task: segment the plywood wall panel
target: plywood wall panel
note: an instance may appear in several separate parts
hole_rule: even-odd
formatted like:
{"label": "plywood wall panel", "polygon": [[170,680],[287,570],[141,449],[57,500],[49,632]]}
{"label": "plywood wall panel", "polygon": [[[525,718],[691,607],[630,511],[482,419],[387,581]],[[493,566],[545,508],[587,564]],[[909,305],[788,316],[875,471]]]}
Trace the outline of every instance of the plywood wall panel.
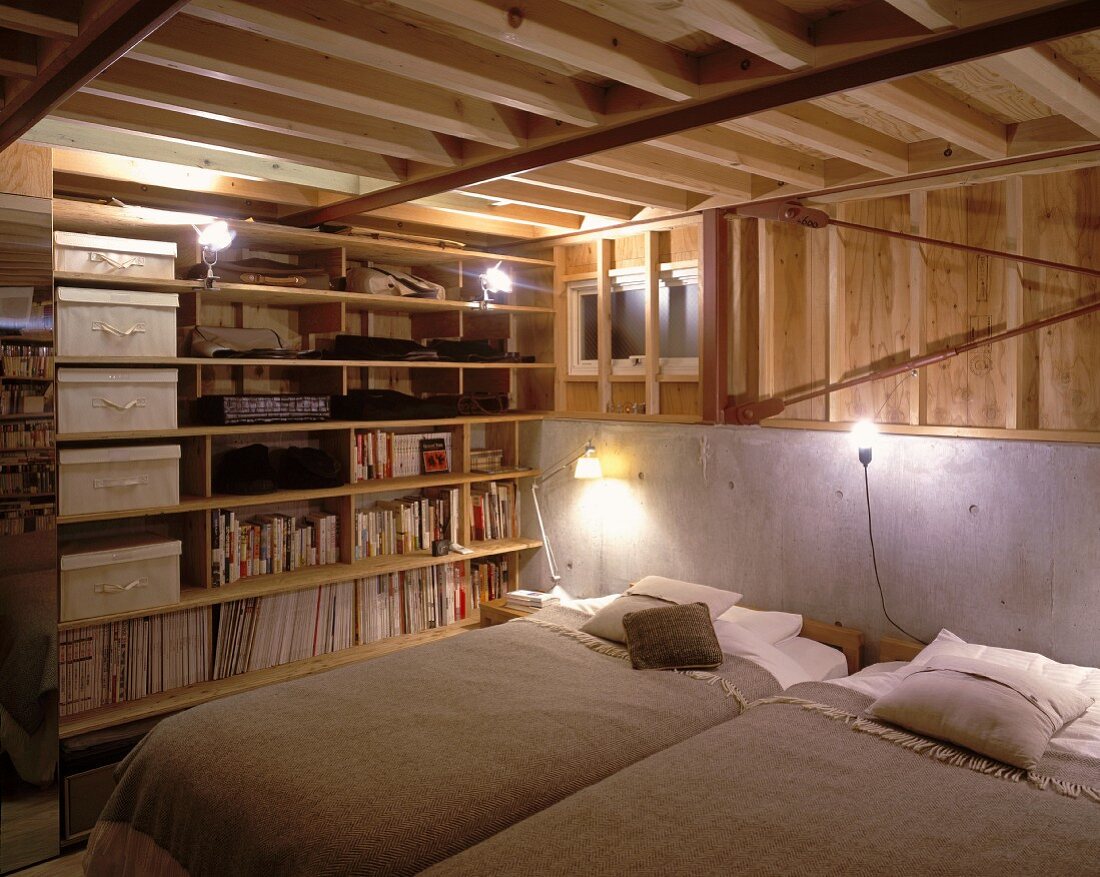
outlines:
{"label": "plywood wall panel", "polygon": [[596,382],[568,382],[566,386],[566,410],[570,412],[599,412],[598,386]]}

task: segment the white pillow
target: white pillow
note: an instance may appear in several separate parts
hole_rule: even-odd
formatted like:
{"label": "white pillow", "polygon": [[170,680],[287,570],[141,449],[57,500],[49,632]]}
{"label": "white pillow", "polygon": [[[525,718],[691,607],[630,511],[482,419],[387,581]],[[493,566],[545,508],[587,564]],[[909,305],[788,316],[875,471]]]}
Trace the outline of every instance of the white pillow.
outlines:
{"label": "white pillow", "polygon": [[647,596],[678,604],[701,602],[707,604],[712,620],[716,619],[741,599],[743,595],[739,593],[697,584],[655,576],[647,576],[631,586],[624,594]]}
{"label": "white pillow", "polygon": [[738,623],[771,644],[777,644],[798,636],[802,628],[803,620],[801,615],[792,613],[754,610],[734,605],[720,616],[719,619]]}
{"label": "white pillow", "polygon": [[770,673],[784,689],[801,682],[811,681],[811,677],[799,663],[759,637],[735,622],[714,620],[714,629],[724,654],[745,658],[755,663]]}
{"label": "white pillow", "polygon": [[614,594],[589,598],[574,598],[564,595],[564,591],[556,587],[551,593],[561,597],[560,602],[561,606],[581,612],[588,616],[594,616],[598,611],[618,598],[620,594]]}
{"label": "white pillow", "polygon": [[815,681],[828,681],[846,677],[848,673],[847,659],[841,651],[811,639],[796,636],[775,644],[776,648],[784,654],[798,662]]}

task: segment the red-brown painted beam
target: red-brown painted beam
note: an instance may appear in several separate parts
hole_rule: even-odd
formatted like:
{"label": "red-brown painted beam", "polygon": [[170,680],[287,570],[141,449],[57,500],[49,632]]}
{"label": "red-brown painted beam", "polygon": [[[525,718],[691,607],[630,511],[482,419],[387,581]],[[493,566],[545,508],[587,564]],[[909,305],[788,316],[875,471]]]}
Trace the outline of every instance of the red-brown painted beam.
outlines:
{"label": "red-brown painted beam", "polygon": [[779,82],[746,91],[660,112],[640,120],[585,133],[543,146],[514,151],[493,159],[445,171],[322,207],[289,215],[282,220],[290,225],[310,226],[446,192],[502,176],[514,174],[659,137],[861,87],[1024,47],[1033,43],[1056,39],[1100,27],[1100,3],[1090,0],[1081,0],[1030,14],[1009,21],[931,37],[920,44],[903,47],[887,54],[849,62],[827,69],[810,69]]}
{"label": "red-brown painted beam", "polygon": [[170,18],[186,4],[188,0],[121,0],[82,27],[76,38],[24,88],[11,96],[0,110],[0,151],[24,134],[48,113]]}
{"label": "red-brown painted beam", "polygon": [[728,328],[732,265],[730,246],[731,235],[730,220],[722,209],[707,209],[702,216],[702,279],[700,303],[701,350],[700,369],[701,393],[701,417],[704,422],[721,423],[724,419],[724,408],[728,400],[727,364],[729,359],[728,342]]}

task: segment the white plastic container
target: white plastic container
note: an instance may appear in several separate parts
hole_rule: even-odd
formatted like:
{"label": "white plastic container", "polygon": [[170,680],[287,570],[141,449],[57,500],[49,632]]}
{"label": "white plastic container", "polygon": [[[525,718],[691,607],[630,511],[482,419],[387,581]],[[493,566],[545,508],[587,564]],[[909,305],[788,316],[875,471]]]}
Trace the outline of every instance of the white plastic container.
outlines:
{"label": "white plastic container", "polygon": [[59,451],[59,515],[67,516],[179,505],[179,476],[181,449],[179,445],[150,446],[68,449]]}
{"label": "white plastic container", "polygon": [[180,540],[171,540],[151,534],[140,534],[108,539],[94,540],[63,546],[60,561],[61,621],[71,621],[177,604],[180,596],[180,561],[182,546]]}
{"label": "white plastic container", "polygon": [[85,369],[59,368],[57,374],[58,433],[119,432],[138,430],[168,430],[177,428],[177,394],[178,372],[174,369]]}
{"label": "white plastic container", "polygon": [[54,263],[56,271],[119,277],[174,280],[177,245],[173,242],[139,240],[59,231],[54,233]]}
{"label": "white plastic container", "polygon": [[61,356],[174,358],[176,354],[176,314],[179,304],[178,295],[173,294],[65,287],[58,287],[57,294],[56,336],[57,354]]}

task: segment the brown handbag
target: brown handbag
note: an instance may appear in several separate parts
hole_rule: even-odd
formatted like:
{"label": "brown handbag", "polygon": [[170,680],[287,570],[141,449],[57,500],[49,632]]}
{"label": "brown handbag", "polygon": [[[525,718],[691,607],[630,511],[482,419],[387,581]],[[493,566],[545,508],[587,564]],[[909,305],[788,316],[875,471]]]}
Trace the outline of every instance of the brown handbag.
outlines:
{"label": "brown handbag", "polygon": [[[219,261],[215,266],[215,272],[221,282],[254,285],[267,285],[284,287],[326,289],[330,289],[330,277],[324,269],[292,265],[265,259],[252,258],[233,262]],[[190,267],[187,272],[188,279],[201,279],[207,276],[207,266],[204,262]]]}

